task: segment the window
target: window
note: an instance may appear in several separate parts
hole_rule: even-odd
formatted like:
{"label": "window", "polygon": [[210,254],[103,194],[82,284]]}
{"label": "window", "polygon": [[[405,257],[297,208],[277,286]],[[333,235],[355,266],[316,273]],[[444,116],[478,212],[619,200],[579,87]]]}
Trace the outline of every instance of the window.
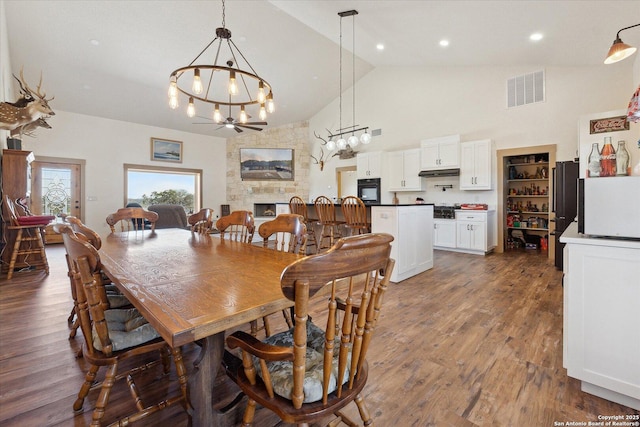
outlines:
{"label": "window", "polygon": [[196,169],[175,168],[125,164],[124,168],[125,176],[125,205],[136,202],[146,209],[149,205],[160,204],[178,204],[183,206],[187,214],[199,211],[202,204],[202,170]]}

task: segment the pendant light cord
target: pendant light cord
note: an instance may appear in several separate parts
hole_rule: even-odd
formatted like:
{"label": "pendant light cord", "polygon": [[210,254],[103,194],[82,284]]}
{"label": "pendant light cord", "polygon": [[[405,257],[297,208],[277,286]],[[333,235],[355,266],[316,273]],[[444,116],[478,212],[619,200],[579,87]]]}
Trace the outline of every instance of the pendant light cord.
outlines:
{"label": "pendant light cord", "polygon": [[[355,73],[355,15],[352,15],[352,38],[353,42],[352,49],[352,83],[353,103],[352,101],[353,109],[353,125],[354,131],[356,126],[356,100]],[[355,136],[355,132],[352,132],[352,136]]]}
{"label": "pendant light cord", "polygon": [[339,67],[340,71],[339,88],[339,128],[342,129],[342,16],[340,19],[340,50]]}

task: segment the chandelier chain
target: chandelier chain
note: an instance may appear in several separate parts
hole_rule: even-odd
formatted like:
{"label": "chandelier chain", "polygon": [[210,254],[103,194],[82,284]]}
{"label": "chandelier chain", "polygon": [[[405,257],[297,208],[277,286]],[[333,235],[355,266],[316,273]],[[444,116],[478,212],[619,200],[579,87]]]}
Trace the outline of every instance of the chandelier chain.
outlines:
{"label": "chandelier chain", "polygon": [[222,0],[222,28],[226,28],[225,21],[225,2],[226,1]]}

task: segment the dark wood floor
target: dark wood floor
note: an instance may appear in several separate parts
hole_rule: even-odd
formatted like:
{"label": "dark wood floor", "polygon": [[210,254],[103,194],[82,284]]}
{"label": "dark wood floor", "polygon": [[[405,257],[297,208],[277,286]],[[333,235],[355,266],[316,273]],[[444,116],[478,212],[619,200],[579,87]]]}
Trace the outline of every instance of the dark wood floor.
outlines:
{"label": "dark wood floor", "polygon": [[[364,393],[377,426],[552,426],[569,421],[597,421],[597,415],[638,414],[634,410],[581,392],[578,381],[567,377],[562,364],[562,298],[561,275],[544,257],[525,252],[479,256],[436,251],[434,269],[390,287],[370,354],[370,377]],[[85,413],[75,416],[71,407],[87,370],[82,358],[75,357],[83,339],[81,334],[69,341],[66,319],[72,304],[62,246],[49,246],[47,251],[51,268],[50,276],[34,273],[17,273],[11,281],[0,279],[0,426],[84,426],[89,424],[97,392],[92,392],[84,403]],[[144,396],[152,400],[175,390],[175,370],[166,379],[154,370],[138,381]],[[133,407],[125,384],[116,383],[104,421],[111,422]],[[167,409],[137,424],[141,426],[162,425],[187,426],[187,417],[180,406]],[[194,344],[184,349],[189,368],[198,351]],[[261,411],[257,425],[275,425],[275,420]],[[226,390],[231,388],[221,377],[219,387]],[[280,317],[272,316],[277,326]]]}

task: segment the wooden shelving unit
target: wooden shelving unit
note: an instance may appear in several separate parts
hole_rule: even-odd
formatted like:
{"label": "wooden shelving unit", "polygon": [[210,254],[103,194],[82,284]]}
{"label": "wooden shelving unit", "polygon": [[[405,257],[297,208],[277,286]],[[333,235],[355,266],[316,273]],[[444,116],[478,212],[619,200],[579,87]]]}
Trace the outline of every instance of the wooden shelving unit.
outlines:
{"label": "wooden shelving unit", "polygon": [[[550,166],[548,154],[536,154],[506,157],[506,194],[504,203],[505,215],[504,233],[506,251],[534,245],[537,250],[548,248],[550,204]],[[521,229],[522,233],[514,232]]]}

